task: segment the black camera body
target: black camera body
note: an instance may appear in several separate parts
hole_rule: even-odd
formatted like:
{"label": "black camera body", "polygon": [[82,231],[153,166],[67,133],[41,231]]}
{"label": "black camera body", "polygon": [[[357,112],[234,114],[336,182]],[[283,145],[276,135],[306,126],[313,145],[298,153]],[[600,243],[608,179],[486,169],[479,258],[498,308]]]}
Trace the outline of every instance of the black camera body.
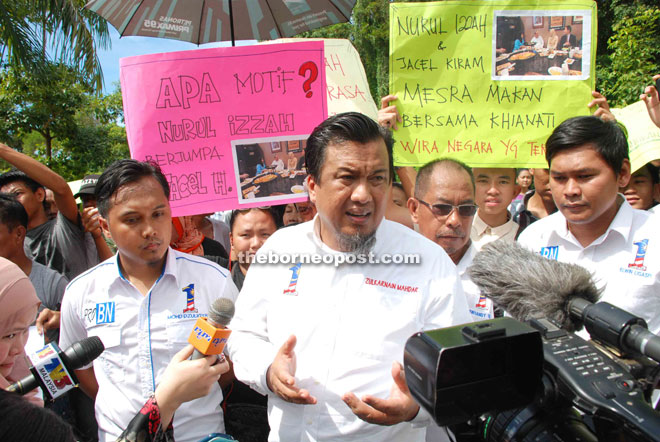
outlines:
{"label": "black camera body", "polygon": [[[439,425],[462,423],[481,415],[478,433],[485,440],[547,440],[610,440],[614,431],[628,440],[660,440],[660,415],[648,403],[640,384],[630,372],[593,344],[560,328],[547,319],[532,319],[528,325],[507,317],[420,333],[412,336],[405,345],[404,364],[407,382],[413,396],[434,418]],[[589,428],[581,423],[581,417],[570,408],[575,407],[592,421]],[[539,415],[539,421],[530,426],[529,421]]]}

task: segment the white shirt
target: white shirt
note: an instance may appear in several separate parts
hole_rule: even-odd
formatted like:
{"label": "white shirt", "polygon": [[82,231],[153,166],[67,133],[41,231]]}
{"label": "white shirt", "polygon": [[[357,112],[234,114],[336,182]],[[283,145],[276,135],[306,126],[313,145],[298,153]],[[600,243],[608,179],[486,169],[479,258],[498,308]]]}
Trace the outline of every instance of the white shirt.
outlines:
{"label": "white shirt", "polygon": [[279,159],[280,160],[273,160],[273,163],[272,161],[271,166],[275,167],[276,172],[277,171],[281,171],[284,170],[284,164],[283,160]]}
{"label": "white shirt", "polygon": [[[93,362],[95,375],[99,386],[95,404],[96,418],[99,425],[99,441],[114,442],[123,430],[153,392],[172,357],[187,344],[187,339],[198,317],[206,316],[210,305],[219,297],[227,297],[235,301],[238,293],[228,271],[203,258],[178,252],[169,248],[163,273],[145,297],[131,283],[122,276],[118,266],[118,254],[84,273],[69,284],[62,303],[60,344],[63,349],[88,336],[100,336],[106,350]],[[222,391],[216,383],[208,396],[183,404],[176,412],[174,422],[175,440],[195,442],[210,433],[224,431],[224,422],[219,404],[222,399]]]}
{"label": "white shirt", "polygon": [[221,244],[229,254],[231,247],[229,238],[230,230],[228,223],[209,217],[208,219],[211,223],[213,227],[213,239]]}
{"label": "white shirt", "polygon": [[491,319],[494,317],[494,312],[492,300],[480,294],[480,290],[472,281],[467,271],[468,267],[472,264],[473,259],[478,252],[473,242],[457,265],[457,269],[460,276],[463,290],[468,303],[469,311],[475,321]]}
{"label": "white shirt", "polygon": [[[294,264],[264,265],[253,263],[248,271],[237,306],[228,347],[237,378],[263,393],[269,393],[270,441],[424,441],[425,428],[406,422],[391,426],[378,426],[359,420],[341,399],[343,393],[354,392],[359,398],[366,394],[387,398],[393,383],[391,368],[394,361],[402,362],[405,342],[415,332],[471,322],[454,264],[438,245],[398,223],[383,220],[377,230],[373,254],[377,257],[396,253],[419,254],[422,263],[413,265],[395,264],[346,264],[336,267],[332,264],[302,264],[293,271]],[[318,399],[317,405],[298,405],[285,402],[268,390],[265,374],[277,351],[291,334],[297,337],[295,351],[297,359],[296,383]],[[312,221],[281,229],[268,239],[257,255],[291,256],[301,254],[329,257],[347,254],[332,250],[319,239],[319,216]],[[292,263],[301,261],[297,256]]]}
{"label": "white shirt", "polygon": [[538,37],[536,36],[532,37],[531,42],[530,40],[531,45],[535,46],[537,48],[541,48],[544,46],[544,42],[543,38],[539,35]]}
{"label": "white shirt", "polygon": [[472,226],[470,236],[473,244],[478,252],[484,245],[490,242],[500,239],[507,241],[514,242],[519,226],[512,218],[510,215],[506,223],[500,226],[492,227],[485,223],[480,217],[478,212],[476,213]]}
{"label": "white shirt", "polygon": [[634,209],[619,195],[619,201],[623,200],[617,213],[606,232],[586,247],[582,246],[568,229],[566,219],[559,211],[532,224],[523,231],[519,238],[521,244],[543,256],[563,262],[579,264],[593,273],[598,287],[605,287],[601,299],[645,319],[651,332],[660,333],[660,229],[658,229],[657,217],[646,212]]}

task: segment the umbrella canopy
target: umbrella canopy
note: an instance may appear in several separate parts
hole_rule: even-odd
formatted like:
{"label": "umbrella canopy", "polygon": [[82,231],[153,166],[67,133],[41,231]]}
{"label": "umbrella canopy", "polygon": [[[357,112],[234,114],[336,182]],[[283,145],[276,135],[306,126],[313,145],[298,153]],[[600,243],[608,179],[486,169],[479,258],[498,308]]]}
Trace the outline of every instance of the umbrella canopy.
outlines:
{"label": "umbrella canopy", "polygon": [[220,41],[251,40],[266,40],[293,36],[306,31],[329,25],[348,21],[356,0],[92,0],[85,6],[110,22],[122,36],[131,35],[176,39],[198,44]]}

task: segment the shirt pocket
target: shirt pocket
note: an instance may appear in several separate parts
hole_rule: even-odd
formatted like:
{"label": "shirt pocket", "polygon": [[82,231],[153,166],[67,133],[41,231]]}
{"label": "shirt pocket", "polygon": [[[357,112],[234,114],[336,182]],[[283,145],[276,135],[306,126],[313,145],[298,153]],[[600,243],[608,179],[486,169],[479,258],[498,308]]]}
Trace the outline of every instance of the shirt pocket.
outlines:
{"label": "shirt pocket", "polygon": [[192,331],[196,322],[193,318],[188,320],[184,320],[168,322],[166,327],[168,343],[167,343],[170,360],[178,352],[184,348],[188,343],[188,338]]}
{"label": "shirt pocket", "polygon": [[103,371],[109,380],[114,383],[123,383],[126,375],[126,362],[127,356],[126,349],[121,346],[122,339],[120,327],[99,326],[88,329],[88,336],[98,336],[101,340],[105,349],[101,355],[97,359],[98,363],[94,366],[100,366]]}

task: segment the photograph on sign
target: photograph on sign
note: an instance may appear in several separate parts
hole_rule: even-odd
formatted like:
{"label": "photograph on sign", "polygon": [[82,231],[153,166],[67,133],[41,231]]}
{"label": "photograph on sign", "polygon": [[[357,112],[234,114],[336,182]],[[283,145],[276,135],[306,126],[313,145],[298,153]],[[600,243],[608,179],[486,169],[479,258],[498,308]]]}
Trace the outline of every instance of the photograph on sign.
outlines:
{"label": "photograph on sign", "polygon": [[304,152],[307,136],[291,136],[287,137],[276,137],[233,141],[232,146],[234,161],[235,174],[237,178],[237,186],[241,191],[239,195],[239,204],[243,204],[259,202],[267,203],[308,195],[304,183],[307,173],[305,166]]}
{"label": "photograph on sign", "polygon": [[577,11],[580,15],[567,15],[567,11],[494,11],[494,26],[492,80],[583,80],[589,78],[589,67],[591,43],[590,11]]}

